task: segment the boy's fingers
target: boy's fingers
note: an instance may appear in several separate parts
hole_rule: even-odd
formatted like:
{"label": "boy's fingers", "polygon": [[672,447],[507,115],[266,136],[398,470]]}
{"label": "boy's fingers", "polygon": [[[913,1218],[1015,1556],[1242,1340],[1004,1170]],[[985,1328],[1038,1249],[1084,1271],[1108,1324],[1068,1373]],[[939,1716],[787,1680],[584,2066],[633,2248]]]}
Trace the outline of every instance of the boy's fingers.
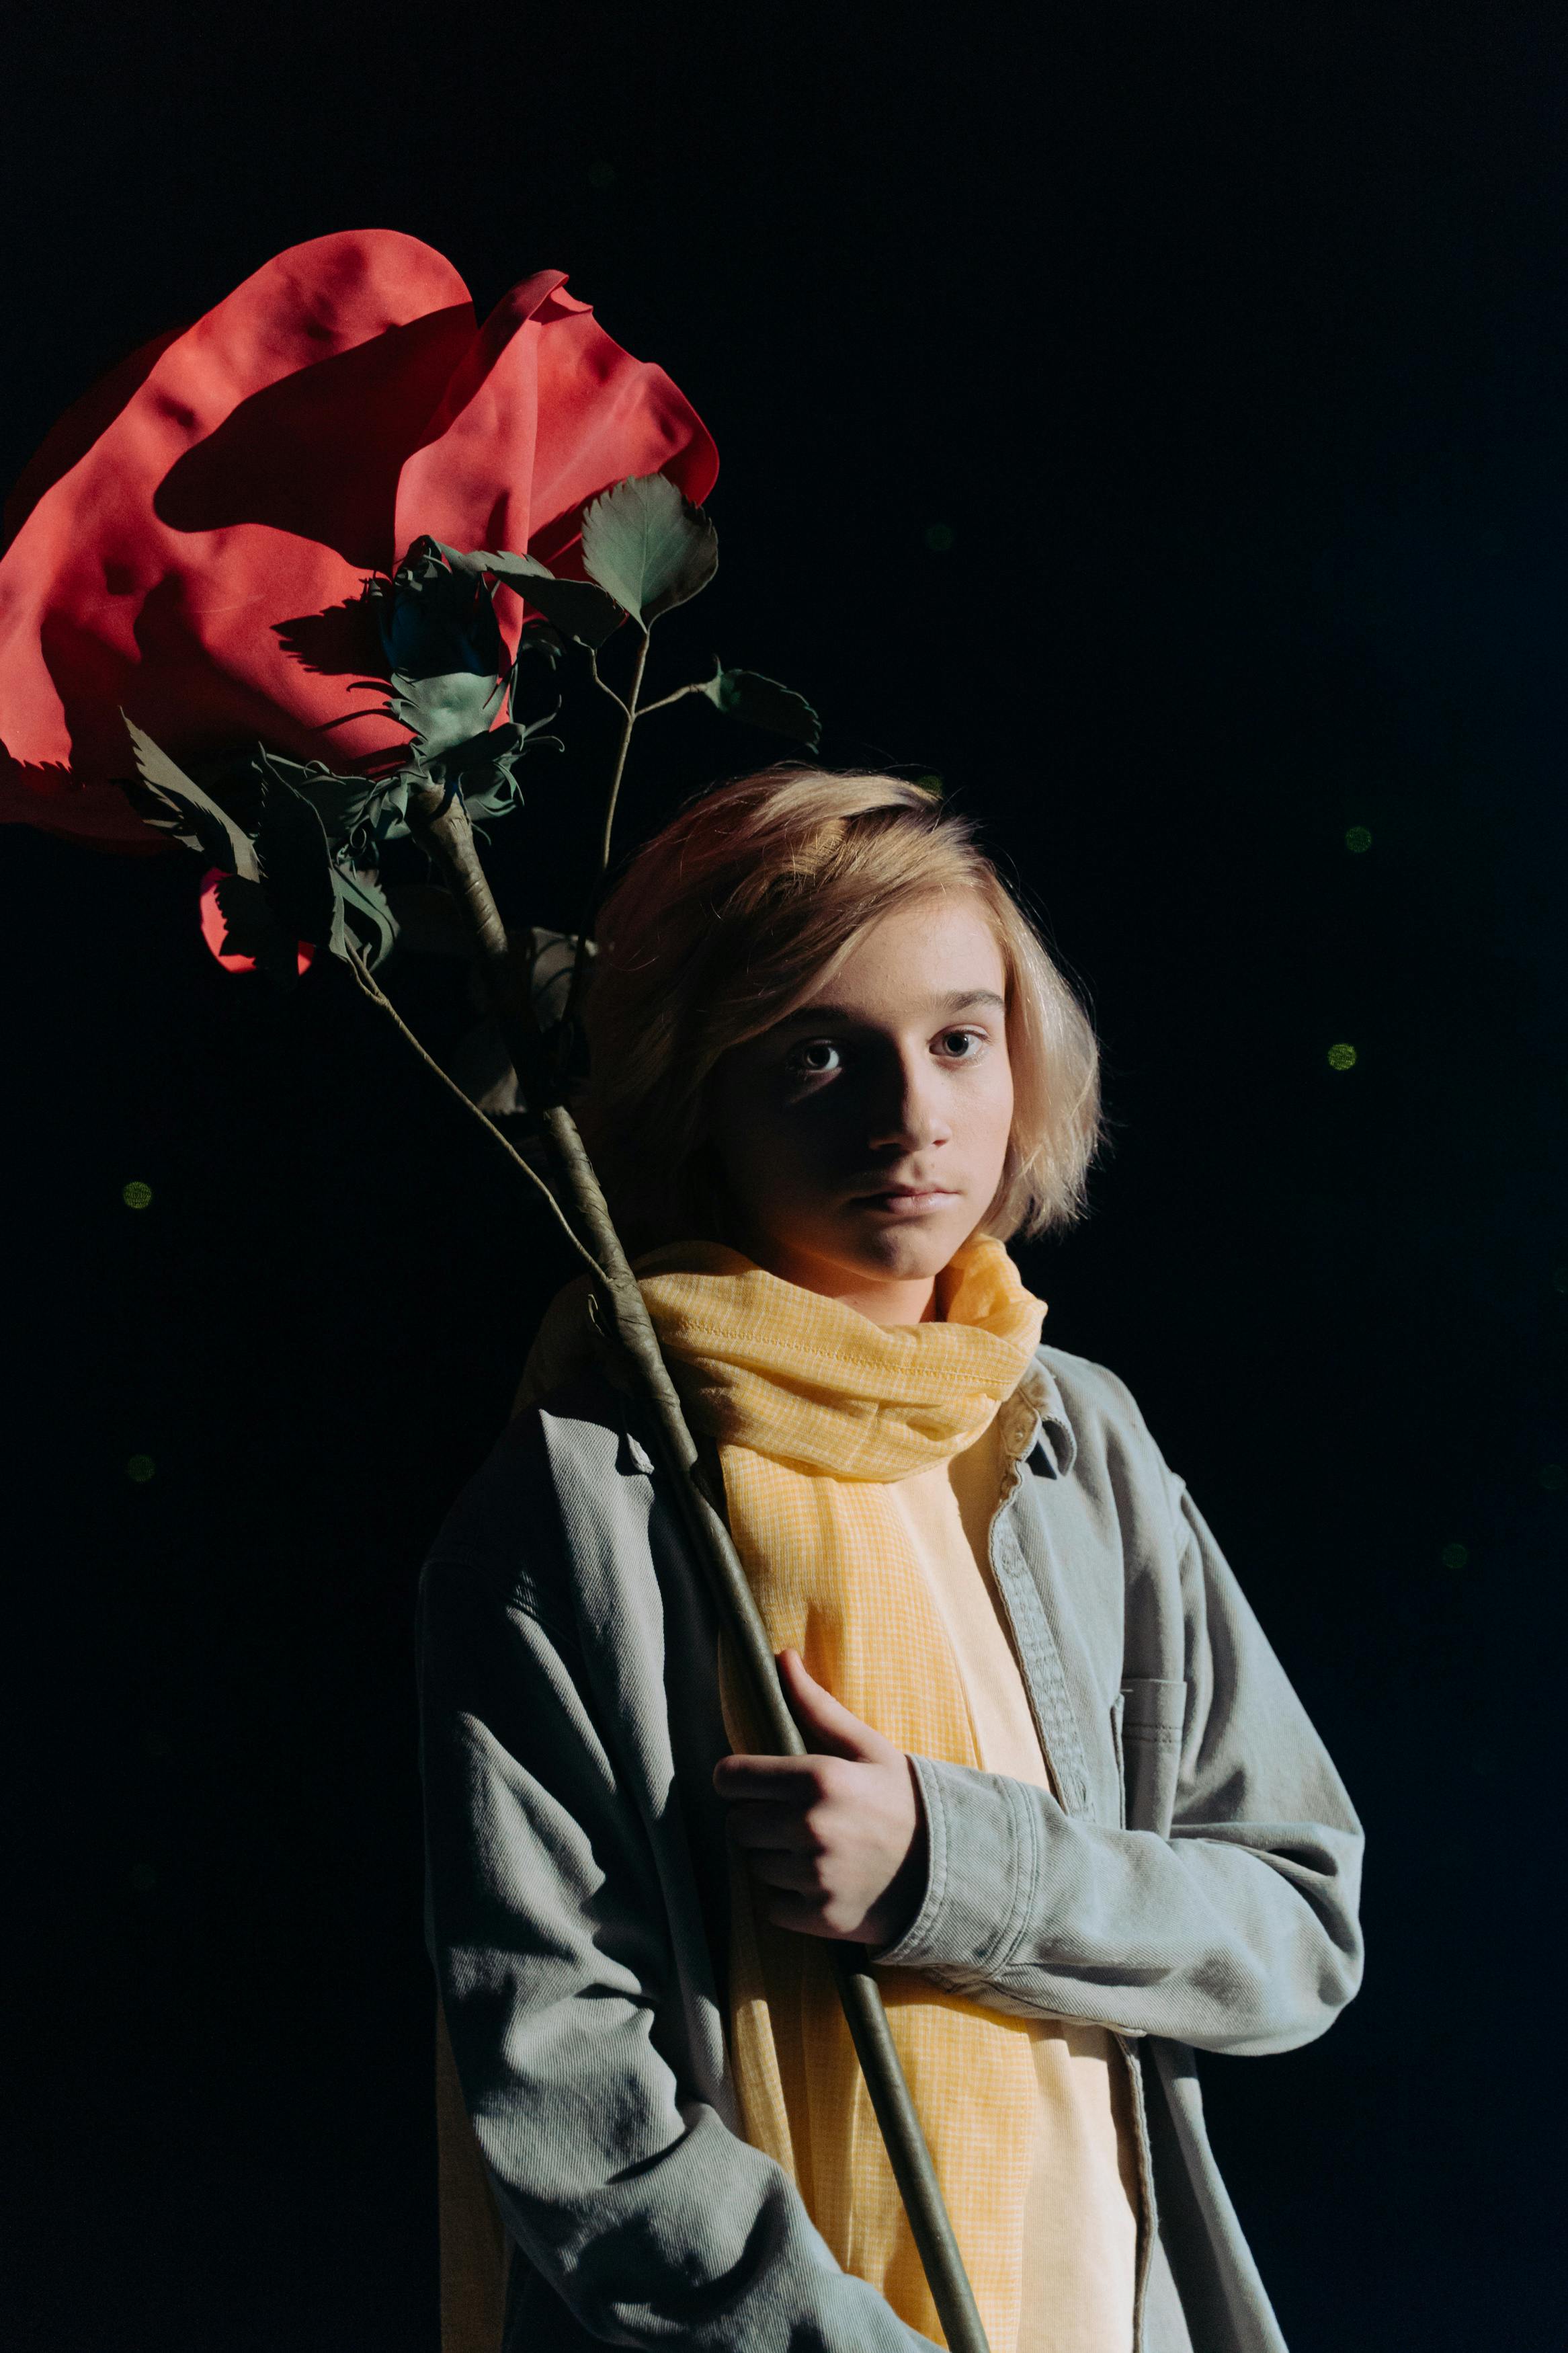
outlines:
{"label": "boy's fingers", "polygon": [[772,1925],[796,1933],[826,1939],[842,1939],[843,1932],[826,1925],[822,1913],[820,1899],[782,1889],[766,1905],[766,1916]]}
{"label": "boy's fingers", "polygon": [[816,1752],[858,1759],[876,1757],[887,1744],[811,1675],[798,1651],[788,1647],[778,1654],[778,1664],[785,1697],[800,1728]]}
{"label": "boy's fingers", "polygon": [[760,1801],[737,1805],[727,1817],[731,1837],[739,1845],[747,1849],[803,1852],[816,1852],[821,1843],[807,1828],[803,1809]]}
{"label": "boy's fingers", "polygon": [[752,1881],[772,1888],[821,1902],[821,1895],[816,1866],[806,1857],[769,1850],[751,1855],[748,1867]]}
{"label": "boy's fingers", "polygon": [[713,1784],[721,1796],[730,1799],[764,1799],[804,1805],[812,1802],[821,1793],[816,1768],[810,1758],[741,1754],[721,1758],[714,1768]]}

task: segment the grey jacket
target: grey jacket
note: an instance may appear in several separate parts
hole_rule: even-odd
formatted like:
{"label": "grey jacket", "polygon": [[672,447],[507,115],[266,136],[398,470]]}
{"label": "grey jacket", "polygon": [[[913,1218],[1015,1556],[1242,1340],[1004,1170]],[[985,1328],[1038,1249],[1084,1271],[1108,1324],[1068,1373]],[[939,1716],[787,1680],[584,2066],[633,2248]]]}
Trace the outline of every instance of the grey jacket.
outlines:
{"label": "grey jacket", "polygon": [[[426,1930],[465,2100],[512,2242],[506,2353],[561,2353],[595,2344],[770,2353],[909,2353],[926,2345],[869,2286],[839,2270],[783,2171],[739,2137],[723,2027],[724,1838],[710,1768],[724,1750],[710,1608],[633,1399],[590,1373],[518,1418],[444,1524],[421,1577],[417,1642],[426,1826]],[[1005,2011],[1088,2019],[1113,2029],[1131,2080],[1143,2188],[1136,2341],[1149,2353],[1282,2353],[1282,2338],[1207,2144],[1194,2051],[1268,2054],[1320,2035],[1358,1988],[1360,1828],[1342,1785],[1181,1477],[1168,1468],[1125,1384],[1094,1362],[1044,1345],[1004,1410],[1032,1424],[991,1524],[990,1556],[1054,1781],[1061,1795],[943,1760],[915,1759],[930,1853],[923,1899],[905,1936],[875,1957]]]}

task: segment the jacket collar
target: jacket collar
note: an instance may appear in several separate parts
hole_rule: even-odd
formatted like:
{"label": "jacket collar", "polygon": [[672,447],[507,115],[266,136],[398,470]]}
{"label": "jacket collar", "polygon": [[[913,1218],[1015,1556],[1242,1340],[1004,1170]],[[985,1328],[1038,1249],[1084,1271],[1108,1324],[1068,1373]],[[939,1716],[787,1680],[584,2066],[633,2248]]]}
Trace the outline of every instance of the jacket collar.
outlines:
{"label": "jacket collar", "polygon": [[1033,1417],[1033,1428],[1026,1441],[1017,1447],[1032,1469],[1049,1478],[1068,1475],[1076,1460],[1077,1443],[1054,1374],[1038,1353],[1029,1362],[1008,1404]]}

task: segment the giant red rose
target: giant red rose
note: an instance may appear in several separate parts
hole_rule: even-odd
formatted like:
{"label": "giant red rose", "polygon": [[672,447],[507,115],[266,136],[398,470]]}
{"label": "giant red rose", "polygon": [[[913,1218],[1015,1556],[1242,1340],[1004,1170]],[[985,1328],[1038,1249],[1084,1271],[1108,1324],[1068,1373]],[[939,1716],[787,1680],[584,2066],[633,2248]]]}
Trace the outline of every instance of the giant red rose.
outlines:
{"label": "giant red rose", "polygon": [[[362,588],[423,533],[460,548],[524,551],[567,573],[584,503],[622,478],[661,471],[700,502],[718,471],[712,438],[665,372],[622,351],[552,270],[523,280],[479,328],[467,287],[441,255],[396,231],[331,235],[291,248],[267,264],[191,328],[158,339],[123,363],[60,420],[23,476],[7,508],[0,592],[0,818],[135,849],[152,839],[112,781],[130,771],[121,709],[178,757],[257,740],[344,772],[406,751],[407,733],[384,712],[385,670]],[[514,641],[521,608],[507,597],[500,618]]]}

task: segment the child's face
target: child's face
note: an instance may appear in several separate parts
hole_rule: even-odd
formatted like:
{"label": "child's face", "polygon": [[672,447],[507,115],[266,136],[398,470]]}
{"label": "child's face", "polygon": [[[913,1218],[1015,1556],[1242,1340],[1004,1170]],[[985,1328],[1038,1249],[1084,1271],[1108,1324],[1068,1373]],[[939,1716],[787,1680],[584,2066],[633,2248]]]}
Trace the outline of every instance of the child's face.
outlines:
{"label": "child's face", "polygon": [[742,1218],[742,1230],[725,1237],[784,1279],[835,1293],[867,1285],[917,1282],[940,1271],[981,1222],[1000,1184],[1012,1123],[1013,1088],[1005,1021],[1005,968],[1001,949],[979,898],[963,893],[916,901],[872,927],[830,978],[763,1035],[728,1051],[715,1067],[709,1092],[709,1132]]}

